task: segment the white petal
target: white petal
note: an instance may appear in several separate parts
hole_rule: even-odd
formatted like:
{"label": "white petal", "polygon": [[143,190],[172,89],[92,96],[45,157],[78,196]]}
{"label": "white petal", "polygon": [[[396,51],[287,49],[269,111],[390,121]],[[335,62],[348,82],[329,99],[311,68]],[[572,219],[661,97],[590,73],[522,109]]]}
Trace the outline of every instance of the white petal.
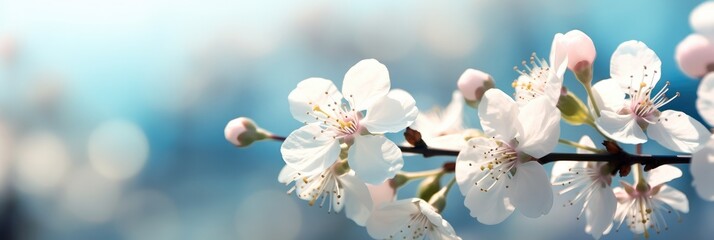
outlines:
{"label": "white petal", "polygon": [[480,169],[481,165],[485,164],[481,156],[483,152],[486,152],[497,147],[497,143],[492,138],[478,137],[469,140],[459,153],[456,160],[455,175],[456,181],[461,191],[462,195],[466,196],[472,188],[481,188],[479,187],[475,187],[474,183],[479,180],[483,176],[488,173]]}
{"label": "white petal", "polygon": [[628,114],[626,115],[622,115],[609,111],[601,111],[601,117],[596,120],[596,125],[601,132],[608,137],[625,144],[637,144],[646,142],[647,140],[646,136],[643,131],[632,116]]}
{"label": "white petal", "polygon": [[286,165],[281,170],[278,177],[278,181],[281,183],[287,184],[295,180],[295,178],[299,172],[293,168],[290,167]]}
{"label": "white petal", "polygon": [[423,139],[427,145],[431,148],[439,149],[452,150],[457,151],[461,149],[466,145],[466,141],[463,134],[459,133],[451,134],[435,137],[425,137],[422,135]]}
{"label": "white petal", "polygon": [[413,202],[417,199],[405,199],[386,204],[379,208],[374,210],[368,220],[366,226],[369,235],[375,239],[385,239],[399,230],[411,220],[411,214],[419,213],[420,211],[418,206]]}
{"label": "white petal", "polygon": [[368,189],[365,183],[360,180],[351,172],[338,177],[342,185],[343,193],[345,211],[346,216],[351,219],[357,224],[364,227],[373,207],[373,203]]}
{"label": "white petal", "polygon": [[[578,143],[585,146],[593,148],[597,148],[593,141],[589,136],[585,135],[583,135],[579,141]],[[582,154],[589,154],[593,153],[593,152],[579,148],[576,151],[577,153]]]}
{"label": "white petal", "polygon": [[614,219],[617,207],[617,201],[613,192],[608,186],[603,186],[594,191],[588,200],[587,207],[585,210],[585,214],[587,222],[585,232],[592,235],[595,239],[599,239],[612,225],[613,219]]}
{"label": "white petal", "polygon": [[464,99],[463,95],[457,90],[452,93],[452,99],[448,106],[445,109],[441,117],[441,121],[437,128],[441,133],[453,133],[460,132],[463,128],[463,119]]}
{"label": "white petal", "polygon": [[640,84],[644,83],[646,87],[654,87],[660,79],[661,71],[661,62],[655,52],[647,47],[643,42],[633,40],[621,43],[612,55],[610,68],[612,78],[617,80],[622,90],[626,92],[630,92],[641,88]]}
{"label": "white petal", "polygon": [[689,206],[688,199],[685,194],[678,190],[674,188],[667,185],[663,185],[660,190],[660,191],[655,197],[660,201],[664,202],[675,210],[684,213],[689,213]]}
{"label": "white petal", "polygon": [[539,97],[530,101],[523,107],[518,115],[518,120],[522,130],[517,138],[519,142],[517,149],[530,155],[536,158],[542,157],[551,152],[557,145],[560,134],[560,121],[561,115],[559,110],[545,97]]}
{"label": "white petal", "polygon": [[694,153],[693,152],[690,169],[693,179],[693,185],[699,196],[708,201],[714,201],[714,174],[712,174],[714,171],[714,135],[712,135],[704,148]]}
{"label": "white petal", "polygon": [[682,172],[679,168],[669,165],[663,165],[649,171],[647,177],[647,182],[653,187],[662,184],[666,183],[674,179],[678,178],[682,176]]}
{"label": "white petal", "polygon": [[392,180],[390,179],[378,185],[366,184],[373,203],[373,208],[378,208],[383,204],[392,202],[396,200],[396,190],[391,185]]}
{"label": "white petal", "polygon": [[551,48],[549,63],[552,70],[548,74],[548,81],[545,86],[544,93],[553,104],[557,104],[559,98],[561,94],[564,74],[568,65],[567,50],[567,42],[563,34],[557,33],[554,37]]}
{"label": "white petal", "polygon": [[351,103],[352,108],[358,111],[365,110],[374,104],[378,100],[387,94],[390,88],[390,82],[388,70],[383,64],[374,59],[366,59],[359,62],[349,69],[344,78],[342,87],[342,91],[346,99]]}
{"label": "white petal", "polygon": [[307,175],[315,174],[322,171],[333,164],[338,158],[340,151],[340,145],[339,141],[320,133],[321,128],[313,123],[302,127],[292,132],[283,143],[281,147],[281,151],[283,158],[287,165]]}
{"label": "white petal", "polygon": [[663,146],[673,151],[689,153],[693,152],[704,146],[710,135],[710,132],[700,123],[683,112],[668,110],[662,112],[657,123],[649,126],[647,130],[649,137],[653,139]]}
{"label": "white petal", "polygon": [[514,186],[508,190],[508,195],[516,209],[526,217],[535,218],[549,213],[553,205],[553,192],[545,170],[542,165],[534,161],[529,161],[518,166],[513,181]]}
{"label": "white petal", "polygon": [[348,154],[348,159],[350,167],[355,171],[357,177],[370,184],[378,184],[383,182],[387,179],[395,176],[396,172],[402,168],[403,164],[402,154],[399,148],[390,140],[383,136],[366,135],[364,136],[355,136],[354,143],[350,148]]}
{"label": "white petal", "polygon": [[464,204],[470,211],[470,215],[483,224],[492,225],[500,223],[504,221],[514,211],[513,207],[505,196],[505,185],[512,181],[510,181],[505,178],[499,181],[496,181],[495,185],[487,192],[482,191],[479,187],[472,187],[465,196]]}
{"label": "white petal", "polygon": [[555,184],[562,175],[568,172],[570,172],[570,169],[574,168],[575,166],[579,165],[580,161],[556,161],[553,165],[551,173],[551,184]]}
{"label": "white petal", "polygon": [[364,126],[372,133],[398,132],[404,129],[413,123],[419,113],[416,107],[414,98],[408,92],[398,89],[396,89],[391,91],[373,106],[367,110],[366,117],[359,123]]}
{"label": "white petal", "polygon": [[714,2],[709,1],[705,1],[692,10],[689,20],[692,27],[696,32],[700,33],[709,37],[714,37],[714,17],[711,12],[714,11]]}
{"label": "white petal", "polygon": [[426,216],[429,221],[437,227],[432,231],[426,231],[430,233],[435,237],[440,237],[438,238],[430,238],[433,239],[460,239],[456,235],[455,231],[451,225],[438,213],[436,212],[434,208],[425,201],[421,200],[423,201],[419,201],[419,206],[422,214]]}
{"label": "white petal", "polygon": [[[625,99],[626,93],[622,91],[617,81],[612,79],[606,79],[596,82],[592,87],[593,94],[595,99],[595,102],[601,111],[606,111],[617,112],[622,109],[625,103]],[[593,109],[591,102],[589,102],[590,109]]]}
{"label": "white petal", "polygon": [[342,96],[335,86],[332,81],[320,78],[309,78],[300,82],[295,89],[290,92],[288,99],[291,113],[296,120],[306,123],[312,123],[317,121],[314,116],[309,115],[308,113],[312,114],[314,106],[323,106],[332,103],[342,101]]}
{"label": "white petal", "polygon": [[696,107],[700,115],[709,125],[714,127],[714,73],[710,73],[702,79],[698,88],[697,95]]}
{"label": "white petal", "polygon": [[505,141],[509,141],[515,137],[519,131],[520,125],[517,120],[519,113],[518,105],[507,95],[502,91],[498,89],[491,89],[485,92],[483,100],[479,103],[478,114],[484,133],[488,135]]}

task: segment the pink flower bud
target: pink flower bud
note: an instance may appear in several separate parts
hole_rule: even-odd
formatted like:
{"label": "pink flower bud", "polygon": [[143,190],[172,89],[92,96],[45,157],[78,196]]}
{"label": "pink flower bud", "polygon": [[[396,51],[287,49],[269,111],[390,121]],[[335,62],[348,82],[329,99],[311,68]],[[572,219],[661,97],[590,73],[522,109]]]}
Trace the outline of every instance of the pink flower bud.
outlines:
{"label": "pink flower bud", "polygon": [[473,106],[477,106],[486,91],[494,87],[494,81],[490,75],[484,72],[478,70],[472,69],[467,69],[460,77],[457,83],[458,88],[466,100]]}
{"label": "pink flower bud", "polygon": [[701,34],[710,38],[714,37],[714,2],[710,1],[706,1],[697,6],[690,14],[690,23],[692,27],[697,33]]}
{"label": "pink flower bud", "polygon": [[580,30],[571,30],[564,35],[565,41],[567,42],[568,60],[568,69],[574,72],[578,72],[587,68],[591,68],[595,58],[596,58],[596,50],[592,39]]}
{"label": "pink flower bud", "polygon": [[251,144],[255,141],[264,139],[270,136],[266,131],[259,128],[256,125],[251,119],[243,117],[239,117],[230,121],[225,127],[224,132],[226,140],[234,145],[239,147],[243,147],[247,146]]}
{"label": "pink flower bud", "polygon": [[675,53],[675,58],[681,70],[687,75],[693,78],[699,78],[714,70],[714,46],[710,39],[698,34],[691,34],[677,45]]}

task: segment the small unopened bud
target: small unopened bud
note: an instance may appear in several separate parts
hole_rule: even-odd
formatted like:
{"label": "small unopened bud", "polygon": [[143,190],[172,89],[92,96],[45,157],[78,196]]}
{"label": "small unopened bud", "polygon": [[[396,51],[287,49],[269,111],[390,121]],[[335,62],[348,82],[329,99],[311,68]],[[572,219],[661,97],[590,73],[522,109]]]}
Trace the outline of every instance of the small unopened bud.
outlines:
{"label": "small unopened bud", "polygon": [[434,194],[440,190],[441,186],[440,180],[443,175],[443,172],[435,175],[424,178],[417,188],[417,197],[425,200],[429,200]]}
{"label": "small unopened bud", "polygon": [[567,44],[568,68],[569,69],[577,74],[578,72],[585,71],[592,68],[593,63],[596,57],[596,50],[592,39],[580,30],[572,30],[563,35]]}
{"label": "small unopened bud", "polygon": [[452,183],[451,183],[446,186],[445,186],[440,189],[429,198],[428,203],[438,210],[438,212],[442,212],[446,205],[447,195],[452,185]]}
{"label": "small unopened bud", "polygon": [[690,23],[695,32],[699,33],[706,36],[710,38],[714,37],[714,2],[710,1],[705,1],[692,10],[690,17]]}
{"label": "small unopened bud", "polygon": [[489,89],[495,87],[494,81],[492,77],[488,74],[484,72],[478,70],[472,69],[468,69],[459,77],[457,84],[458,88],[464,97],[466,101],[466,103],[472,107],[476,108],[481,100],[485,92]]}
{"label": "small unopened bud", "polygon": [[561,113],[562,118],[568,123],[575,126],[580,125],[584,123],[592,124],[593,120],[585,104],[575,95],[569,91],[565,90],[560,96],[557,106]]}
{"label": "small unopened bud", "polygon": [[270,133],[258,127],[250,118],[240,117],[229,121],[224,130],[225,137],[229,142],[238,147],[244,147],[249,145],[258,140],[262,140],[267,138],[271,136]]}
{"label": "small unopened bud", "polygon": [[675,52],[675,58],[681,70],[690,77],[695,78],[701,78],[709,72],[714,72],[714,44],[707,38],[698,34],[690,34],[677,45]]}

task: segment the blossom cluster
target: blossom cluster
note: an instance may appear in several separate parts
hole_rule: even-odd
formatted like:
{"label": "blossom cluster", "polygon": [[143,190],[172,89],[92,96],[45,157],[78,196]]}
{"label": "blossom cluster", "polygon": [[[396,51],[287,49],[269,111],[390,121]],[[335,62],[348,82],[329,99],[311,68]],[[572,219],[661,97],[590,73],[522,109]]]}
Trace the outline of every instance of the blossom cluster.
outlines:
{"label": "blossom cluster", "polygon": [[[580,207],[579,219],[585,215],[585,232],[597,239],[625,225],[634,233],[648,236],[668,229],[667,215],[689,212],[688,196],[666,183],[682,176],[682,170],[667,164],[652,169],[618,160],[623,153],[621,145],[636,145],[640,155],[641,145],[652,140],[662,147],[672,151],[691,155],[691,171],[697,193],[706,200],[714,201],[713,175],[714,169],[714,136],[704,125],[682,111],[668,109],[668,103],[675,101],[680,94],[670,92],[670,82],[661,82],[662,61],[644,42],[633,40],[621,43],[610,57],[610,78],[593,82],[593,64],[597,55],[593,41],[581,30],[554,35],[548,60],[534,55],[514,69],[518,74],[512,84],[514,92],[510,95],[495,87],[495,81],[488,73],[473,69],[466,70],[456,82],[458,90],[453,93],[452,102],[443,110],[420,112],[413,97],[404,90],[391,88],[390,76],[386,66],[374,59],[361,60],[346,72],[340,90],[330,79],[310,78],[300,81],[288,96],[291,115],[304,125],[283,138],[259,128],[250,119],[240,118],[230,122],[226,128],[226,138],[237,146],[246,146],[257,140],[268,139],[283,140],[281,152],[285,165],[277,180],[289,186],[288,192],[313,205],[326,206],[329,212],[342,212],[376,239],[460,239],[449,223],[442,217],[448,192],[455,184],[464,198],[463,204],[476,221],[489,225],[501,223],[515,212],[534,219],[548,214],[554,205],[554,193],[571,196],[563,205]],[[703,77],[697,95],[697,110],[709,126],[714,126],[714,49],[709,40],[714,30],[714,20],[707,16],[714,15],[714,3],[707,2],[692,13],[692,24],[697,33],[685,39],[677,48],[677,61],[684,72],[691,77]],[[403,172],[405,155],[418,153],[427,156],[430,150],[458,152],[455,162],[441,168],[419,172]],[[550,156],[559,143],[575,147],[578,154],[598,154],[604,158],[597,161],[556,161],[549,176],[541,160]],[[601,136],[607,148],[602,149],[588,136],[582,136],[578,142],[561,139],[561,122],[593,127]],[[562,85],[567,71],[572,72],[588,94],[585,102]],[[482,130],[464,127],[464,106],[475,108]],[[398,199],[398,189],[413,180],[422,180],[415,197]],[[397,144],[384,135],[405,130],[406,142]],[[619,186],[612,185],[619,172]],[[632,171],[632,183],[625,178]],[[451,180],[442,186],[445,177]]]}

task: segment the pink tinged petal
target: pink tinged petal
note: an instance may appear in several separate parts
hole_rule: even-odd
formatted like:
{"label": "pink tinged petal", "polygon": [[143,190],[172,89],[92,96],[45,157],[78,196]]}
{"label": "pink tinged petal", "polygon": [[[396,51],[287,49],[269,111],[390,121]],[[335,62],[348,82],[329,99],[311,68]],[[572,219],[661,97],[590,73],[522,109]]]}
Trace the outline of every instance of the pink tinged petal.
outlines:
{"label": "pink tinged petal", "polygon": [[378,184],[383,182],[387,179],[395,176],[396,172],[402,168],[403,164],[402,154],[399,148],[391,141],[384,136],[370,135],[360,135],[355,137],[354,143],[350,148],[348,154],[348,159],[350,167],[355,171],[357,177],[370,184]]}
{"label": "pink tinged petal", "polygon": [[567,46],[568,68],[572,71],[578,71],[582,69],[578,69],[586,66],[588,67],[592,66],[593,63],[596,56],[596,50],[593,42],[591,38],[580,30],[571,30],[564,35],[567,42]]}
{"label": "pink tinged petal", "polygon": [[700,83],[698,88],[697,95],[696,107],[700,115],[710,126],[714,127],[714,72],[705,76]]}
{"label": "pink tinged petal", "polygon": [[629,114],[621,115],[611,111],[601,111],[601,117],[596,120],[596,124],[599,130],[606,136],[619,142],[627,144],[637,144],[646,142],[647,138],[644,132],[637,123],[635,118]]}
{"label": "pink tinged petal", "polygon": [[471,188],[465,196],[464,204],[470,211],[470,215],[482,224],[493,225],[503,222],[514,210],[514,208],[505,196],[506,189],[505,186],[508,185],[513,186],[508,182],[513,182],[505,178],[503,180],[497,181],[490,190],[486,192],[481,190],[478,186]]}
{"label": "pink tinged petal", "polygon": [[667,185],[663,185],[660,190],[658,194],[653,197],[665,203],[671,207],[675,210],[684,213],[689,213],[689,206],[688,199],[685,194],[678,190],[674,188]]}
{"label": "pink tinged petal", "polygon": [[367,111],[365,118],[359,123],[373,133],[397,132],[404,129],[415,121],[419,112],[416,107],[414,98],[410,94],[402,90],[396,89],[391,91]]}
{"label": "pink tinged petal", "polygon": [[693,182],[692,184],[700,197],[708,201],[714,201],[714,174],[710,174],[714,171],[714,135],[712,135],[704,148],[694,153],[693,152],[690,169],[693,178]]}
{"label": "pink tinged petal", "polygon": [[308,123],[318,122],[313,114],[314,107],[319,106],[324,106],[336,102],[340,103],[342,100],[342,95],[335,86],[332,81],[320,78],[309,78],[300,82],[295,89],[290,92],[288,99],[291,113],[295,119],[301,122]]}
{"label": "pink tinged petal", "polygon": [[364,227],[373,208],[373,203],[368,189],[366,184],[356,177],[351,172],[338,177],[342,185],[343,193],[340,197],[344,199],[344,203],[345,213],[348,218],[353,220],[357,224]]}
{"label": "pink tinged petal", "polygon": [[464,98],[470,101],[480,101],[486,91],[494,86],[494,82],[492,77],[488,74],[482,71],[474,69],[467,69],[460,77],[457,82],[457,86]]}
{"label": "pink tinged petal", "polygon": [[509,197],[514,207],[526,217],[535,218],[549,213],[553,205],[553,192],[545,170],[542,165],[534,161],[529,161],[518,166],[513,181],[513,188],[506,190]]}
{"label": "pink tinged petal", "polygon": [[707,38],[698,34],[690,34],[677,45],[675,52],[675,58],[681,70],[687,75],[692,78],[699,78],[705,75],[709,72],[708,65],[714,64],[714,44]]}
{"label": "pink tinged petal", "polygon": [[650,186],[654,187],[668,182],[674,179],[678,178],[682,176],[682,171],[676,167],[669,165],[663,165],[649,171],[647,177],[647,181]]}
{"label": "pink tinged petal", "polygon": [[386,66],[374,59],[366,59],[360,61],[348,70],[344,78],[342,89],[345,99],[352,103],[352,108],[358,111],[366,110],[389,92],[390,84],[389,74]]}
{"label": "pink tinged petal", "polygon": [[[622,91],[619,84],[616,80],[612,79],[605,79],[607,80],[602,80],[594,84],[592,88],[595,102],[601,111],[606,111],[617,112],[622,109],[625,104],[625,99],[626,93]],[[591,110],[593,108],[590,101],[588,101]]]}
{"label": "pink tinged petal", "polygon": [[615,216],[617,207],[617,200],[612,190],[607,186],[602,186],[593,192],[588,201],[585,211],[585,215],[587,222],[585,229],[586,233],[592,235],[595,239],[599,239],[604,234],[611,228],[613,220]]}
{"label": "pink tinged petal", "polygon": [[478,114],[484,133],[489,136],[494,137],[501,140],[508,141],[516,137],[517,133],[519,132],[520,126],[517,121],[519,110],[517,103],[502,91],[498,89],[491,89],[486,92],[483,99],[479,105]]}
{"label": "pink tinged petal", "polygon": [[666,110],[661,113],[657,123],[649,126],[647,130],[649,137],[653,139],[663,146],[673,151],[689,153],[693,152],[704,146],[711,133],[700,123],[686,114],[682,112],[670,110]]}
{"label": "pink tinged petal", "polygon": [[290,167],[286,165],[281,170],[278,177],[278,181],[281,183],[288,184],[293,181],[299,172],[293,168]]}
{"label": "pink tinged petal", "polygon": [[518,115],[518,120],[521,126],[517,139],[519,141],[517,149],[519,151],[524,152],[533,157],[538,158],[542,157],[551,152],[557,145],[560,134],[560,121],[561,115],[559,110],[546,98],[539,97],[530,101],[523,107]]}
{"label": "pink tinged petal", "polygon": [[366,226],[369,235],[375,239],[385,239],[396,232],[397,232],[411,220],[409,215],[413,214],[420,213],[418,205],[414,203],[417,199],[405,199],[386,204],[379,208],[374,210],[368,219]]}
{"label": "pink tinged petal", "polygon": [[302,127],[292,132],[283,143],[281,147],[281,152],[284,160],[288,166],[308,175],[317,174],[333,164],[338,158],[340,151],[340,145],[339,141],[321,133],[321,128],[313,123]]}
{"label": "pink tinged petal", "polygon": [[709,37],[714,37],[714,2],[709,1],[705,1],[698,6],[691,12],[689,21],[693,29],[697,32]]}
{"label": "pink tinged petal", "polygon": [[644,82],[647,87],[654,87],[660,78],[661,72],[661,62],[655,52],[647,47],[643,42],[632,40],[620,44],[613,54],[611,60],[610,68],[612,78],[618,81],[623,91],[628,92],[632,90],[640,89],[640,83]]}
{"label": "pink tinged petal", "polygon": [[373,208],[378,208],[387,203],[394,202],[396,199],[396,190],[392,185],[392,179],[390,179],[378,185],[366,184],[373,203]]}

